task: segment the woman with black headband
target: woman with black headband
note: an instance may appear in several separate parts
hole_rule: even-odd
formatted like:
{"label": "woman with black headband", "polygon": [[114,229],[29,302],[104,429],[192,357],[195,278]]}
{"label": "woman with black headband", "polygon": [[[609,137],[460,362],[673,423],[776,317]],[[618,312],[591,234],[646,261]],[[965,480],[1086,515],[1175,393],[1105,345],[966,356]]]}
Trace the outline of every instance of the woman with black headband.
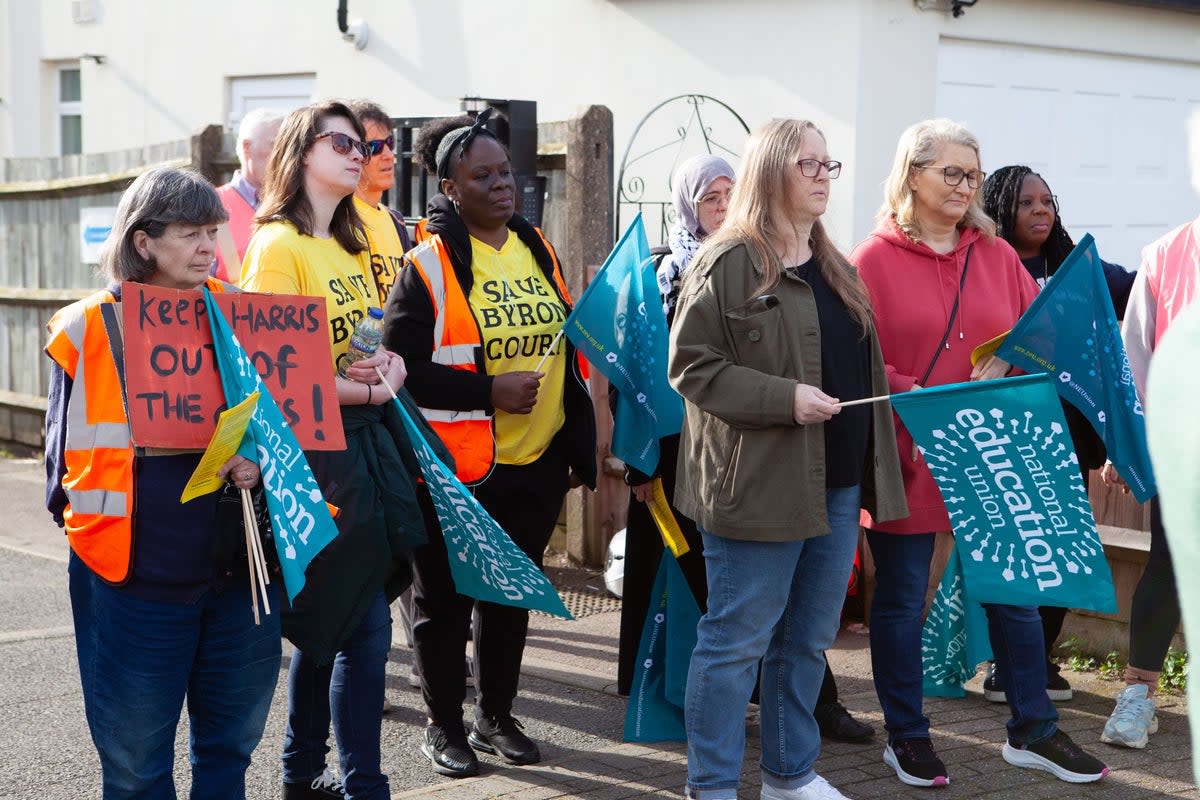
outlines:
{"label": "woman with black headband", "polygon": [[[591,487],[595,481],[595,428],[592,405],[575,353],[566,338],[556,338],[572,305],[555,251],[536,228],[515,212],[516,185],[508,150],[486,127],[486,111],[481,116],[434,120],[423,126],[413,145],[415,160],[439,178],[439,193],[430,200],[424,240],[408,254],[385,308],[384,346],[404,357],[408,368],[407,386],[455,458],[456,473],[515,543],[539,566],[573,476]],[[539,762],[540,752],[512,715],[528,624],[527,610],[483,602],[456,593],[443,540],[437,538],[416,552],[413,589],[415,654],[429,719],[421,749],[438,773],[458,777],[477,774],[479,764],[471,748],[500,755],[512,764]],[[469,736],[463,724],[464,651],[473,608],[476,708]]]}

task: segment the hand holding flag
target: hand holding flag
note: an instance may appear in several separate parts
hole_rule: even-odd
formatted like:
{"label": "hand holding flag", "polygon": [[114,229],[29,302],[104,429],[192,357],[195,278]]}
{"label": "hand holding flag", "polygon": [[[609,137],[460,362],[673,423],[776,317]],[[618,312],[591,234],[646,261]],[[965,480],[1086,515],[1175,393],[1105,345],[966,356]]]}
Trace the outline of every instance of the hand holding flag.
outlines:
{"label": "hand holding flag", "polygon": [[627,229],[564,323],[564,333],[580,351],[619,391],[614,424],[612,451],[622,460],[646,474],[654,474],[659,461],[659,438],[679,432],[682,423],[683,401],[667,382],[668,325],[662,308],[642,219],[640,213]]}

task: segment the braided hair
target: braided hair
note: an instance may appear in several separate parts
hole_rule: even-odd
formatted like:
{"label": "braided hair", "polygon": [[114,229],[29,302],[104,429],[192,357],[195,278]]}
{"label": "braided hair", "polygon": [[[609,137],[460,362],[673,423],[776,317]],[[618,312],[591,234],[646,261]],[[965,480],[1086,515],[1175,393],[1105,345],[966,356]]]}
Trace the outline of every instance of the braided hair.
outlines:
{"label": "braided hair", "polygon": [[[1022,185],[1026,177],[1033,175],[1042,180],[1049,187],[1044,178],[1027,166],[1016,165],[1000,168],[987,177],[982,188],[984,211],[997,223],[997,234],[1015,246],[1014,235],[1018,203]],[[1056,206],[1056,212],[1048,237],[1041,247],[1040,252],[1045,259],[1047,274],[1053,274],[1074,248],[1074,242],[1064,228]]]}

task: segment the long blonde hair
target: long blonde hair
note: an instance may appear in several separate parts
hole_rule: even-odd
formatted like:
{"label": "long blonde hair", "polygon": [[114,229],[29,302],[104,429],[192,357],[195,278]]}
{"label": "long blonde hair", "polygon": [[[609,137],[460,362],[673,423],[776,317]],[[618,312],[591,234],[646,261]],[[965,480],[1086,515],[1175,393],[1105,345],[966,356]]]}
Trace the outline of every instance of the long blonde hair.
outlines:
{"label": "long blonde hair", "polygon": [[[802,146],[805,135],[811,132],[824,139],[824,135],[810,120],[775,119],[750,137],[741,166],[741,173],[734,187],[725,221],[720,228],[706,239],[695,260],[700,259],[704,251],[734,244],[746,245],[762,271],[760,283],[751,296],[769,291],[779,282],[784,266],[771,241],[783,238],[784,231],[777,231],[771,212],[775,203],[790,204],[790,173],[796,169],[796,155]],[[866,332],[871,328],[872,313],[867,292],[856,270],[832,243],[821,221],[816,219],[810,231],[809,244],[823,278]],[[795,219],[795,209],[787,208],[787,217]]]}
{"label": "long blonde hair", "polygon": [[[893,220],[912,240],[921,240],[922,232],[915,214],[913,193],[908,181],[914,170],[932,164],[945,144],[955,144],[971,148],[981,163],[979,142],[967,128],[947,118],[920,121],[906,129],[900,137],[891,171],[885,183],[884,202],[876,217],[882,222]],[[956,226],[960,229],[975,228],[990,239],[995,237],[996,225],[983,209],[982,191],[977,190],[972,197],[966,213]]]}

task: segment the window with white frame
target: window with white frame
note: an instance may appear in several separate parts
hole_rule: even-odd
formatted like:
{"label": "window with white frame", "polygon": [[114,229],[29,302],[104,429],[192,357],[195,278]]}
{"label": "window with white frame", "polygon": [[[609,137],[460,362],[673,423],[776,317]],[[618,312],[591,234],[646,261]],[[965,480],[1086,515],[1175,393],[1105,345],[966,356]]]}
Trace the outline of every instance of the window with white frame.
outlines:
{"label": "window with white frame", "polygon": [[81,71],[78,65],[65,65],[57,69],[57,110],[59,154],[63,155],[82,154],[82,120]]}

